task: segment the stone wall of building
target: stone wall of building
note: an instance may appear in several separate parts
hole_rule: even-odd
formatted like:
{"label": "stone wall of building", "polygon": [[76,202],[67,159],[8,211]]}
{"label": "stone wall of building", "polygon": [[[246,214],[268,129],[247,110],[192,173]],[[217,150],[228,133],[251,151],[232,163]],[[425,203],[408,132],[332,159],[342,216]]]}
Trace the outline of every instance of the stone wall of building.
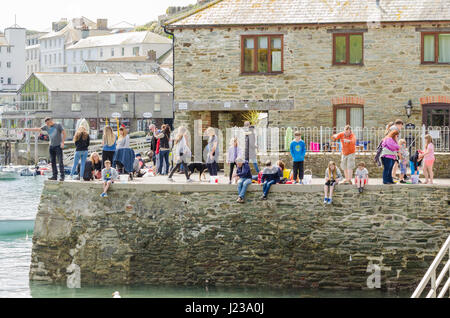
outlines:
{"label": "stone wall of building", "polygon": [[360,196],[351,186],[340,186],[335,195],[333,205],[322,205],[322,186],[302,186],[277,185],[273,187],[268,201],[260,201],[261,190],[260,186],[250,186],[245,205],[236,203],[236,187],[231,185],[186,184],[114,184],[108,198],[100,200],[101,184],[70,182],[62,183],[47,181],[43,191],[35,224],[30,275],[31,280],[87,285],[140,284],[167,285],[196,285],[277,287],[349,289],[366,289],[377,264],[380,269],[380,288],[385,289],[414,290],[448,235],[450,224],[449,206],[450,190],[449,186],[368,186],[366,192]]}
{"label": "stone wall of building", "polygon": [[[425,23],[416,24],[397,24],[383,25],[379,29],[369,28],[364,34],[364,66],[333,66],[331,62],[333,46],[331,28],[354,29],[368,28],[366,24],[356,25],[320,26],[221,27],[175,30],[175,105],[177,110],[180,103],[187,103],[187,111],[243,111],[254,108],[269,111],[269,124],[283,126],[320,126],[329,127],[333,125],[333,101],[343,97],[356,97],[364,104],[364,127],[384,127],[387,122],[400,118],[418,125],[422,124],[420,98],[430,96],[450,96],[450,65],[421,65],[421,34],[415,27],[432,28],[437,26]],[[284,34],[284,73],[277,75],[241,75],[241,36],[250,34]],[[413,104],[412,118],[407,119],[404,106],[411,99]],[[438,27],[449,27],[441,23]],[[178,113],[187,113],[183,110]]]}

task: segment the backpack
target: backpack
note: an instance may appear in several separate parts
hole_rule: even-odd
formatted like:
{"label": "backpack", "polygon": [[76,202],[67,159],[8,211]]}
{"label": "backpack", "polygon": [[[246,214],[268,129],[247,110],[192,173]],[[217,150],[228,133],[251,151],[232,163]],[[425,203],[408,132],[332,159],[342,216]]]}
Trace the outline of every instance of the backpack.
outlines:
{"label": "backpack", "polygon": [[381,140],[377,148],[376,154],[374,158],[375,163],[380,167],[382,166],[381,158],[381,154],[383,149],[382,144],[383,140],[382,142]]}

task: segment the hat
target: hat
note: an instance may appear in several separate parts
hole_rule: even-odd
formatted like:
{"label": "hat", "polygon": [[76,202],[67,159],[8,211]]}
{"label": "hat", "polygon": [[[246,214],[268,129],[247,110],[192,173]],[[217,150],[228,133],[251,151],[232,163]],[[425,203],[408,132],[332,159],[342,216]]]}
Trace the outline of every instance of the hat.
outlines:
{"label": "hat", "polygon": [[234,161],[237,163],[244,163],[245,160],[242,158],[238,158]]}
{"label": "hat", "polygon": [[142,154],[138,153],[137,152],[136,157],[141,156],[141,155]]}

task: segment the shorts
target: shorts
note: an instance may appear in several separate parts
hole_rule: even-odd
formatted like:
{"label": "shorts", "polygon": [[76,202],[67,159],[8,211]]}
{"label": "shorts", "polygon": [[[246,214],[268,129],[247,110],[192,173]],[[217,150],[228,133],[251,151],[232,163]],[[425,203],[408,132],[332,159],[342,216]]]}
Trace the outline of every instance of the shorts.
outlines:
{"label": "shorts", "polygon": [[435,160],[436,159],[427,159],[429,160],[424,160],[424,162],[426,166],[430,166],[433,165],[433,164]]}
{"label": "shorts", "polygon": [[336,183],[336,180],[329,180],[324,184],[327,186],[332,186],[336,185],[337,181]]}
{"label": "shorts", "polygon": [[355,167],[355,153],[347,155],[342,155],[341,164],[341,168],[344,170],[353,170]]}

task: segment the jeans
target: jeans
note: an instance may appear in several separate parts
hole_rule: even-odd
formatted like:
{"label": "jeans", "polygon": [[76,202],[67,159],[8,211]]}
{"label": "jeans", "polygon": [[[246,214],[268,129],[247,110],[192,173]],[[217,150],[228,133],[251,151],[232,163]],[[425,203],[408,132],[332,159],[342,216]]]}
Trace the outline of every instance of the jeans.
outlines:
{"label": "jeans", "polygon": [[411,175],[417,174],[418,176],[419,174],[419,169],[417,166],[417,170],[415,170],[415,166],[413,161],[410,161],[410,165]]}
{"label": "jeans", "polygon": [[257,174],[259,174],[260,171],[258,165],[256,161],[253,162],[254,169],[255,169]]}
{"label": "jeans", "polygon": [[65,175],[64,170],[63,158],[63,154],[62,150],[60,146],[50,146],[49,150],[52,169],[53,178],[57,178],[58,173],[57,168],[57,161],[58,159],[60,174],[61,178],[64,178]]}
{"label": "jeans", "polygon": [[390,184],[394,183],[393,181],[392,172],[395,161],[394,159],[386,158],[387,157],[382,157],[381,159],[384,167],[383,174],[383,184]]}
{"label": "jeans", "polygon": [[206,163],[208,171],[211,177],[212,176],[217,176],[217,164],[215,161],[211,163],[207,163],[207,165]]}
{"label": "jeans", "polygon": [[268,181],[264,182],[263,187],[263,193],[264,197],[268,197],[267,196],[272,185],[276,183],[275,180],[270,180],[272,181]]}
{"label": "jeans", "polygon": [[248,186],[252,183],[252,179],[248,178],[240,178],[238,182],[238,194],[240,198],[244,199]]}
{"label": "jeans", "polygon": [[84,175],[85,165],[88,155],[88,151],[87,150],[85,151],[76,151],[70,176],[72,176],[71,177],[77,173],[77,167],[80,159],[81,159],[80,176],[81,179]]}
{"label": "jeans", "polygon": [[159,163],[158,172],[159,174],[163,174],[163,164],[165,163],[164,175],[169,173],[169,156],[170,150],[160,150],[159,155]]}
{"label": "jeans", "polygon": [[232,179],[233,174],[234,170],[234,167],[237,165],[235,164],[237,163],[233,162],[229,164],[230,166],[229,180],[231,181]]}
{"label": "jeans", "polygon": [[[186,167],[186,163],[183,161],[181,161],[177,163],[176,166],[173,167],[169,175],[169,178],[173,178],[172,177],[175,171],[179,168],[181,168],[182,165],[185,165]],[[189,173],[187,167],[184,169],[184,173],[185,175],[187,180],[189,180]]]}
{"label": "jeans", "polygon": [[303,180],[304,174],[304,163],[303,161],[295,162],[294,160],[293,165],[293,180],[296,181],[297,181],[297,177],[299,177],[300,181]]}

